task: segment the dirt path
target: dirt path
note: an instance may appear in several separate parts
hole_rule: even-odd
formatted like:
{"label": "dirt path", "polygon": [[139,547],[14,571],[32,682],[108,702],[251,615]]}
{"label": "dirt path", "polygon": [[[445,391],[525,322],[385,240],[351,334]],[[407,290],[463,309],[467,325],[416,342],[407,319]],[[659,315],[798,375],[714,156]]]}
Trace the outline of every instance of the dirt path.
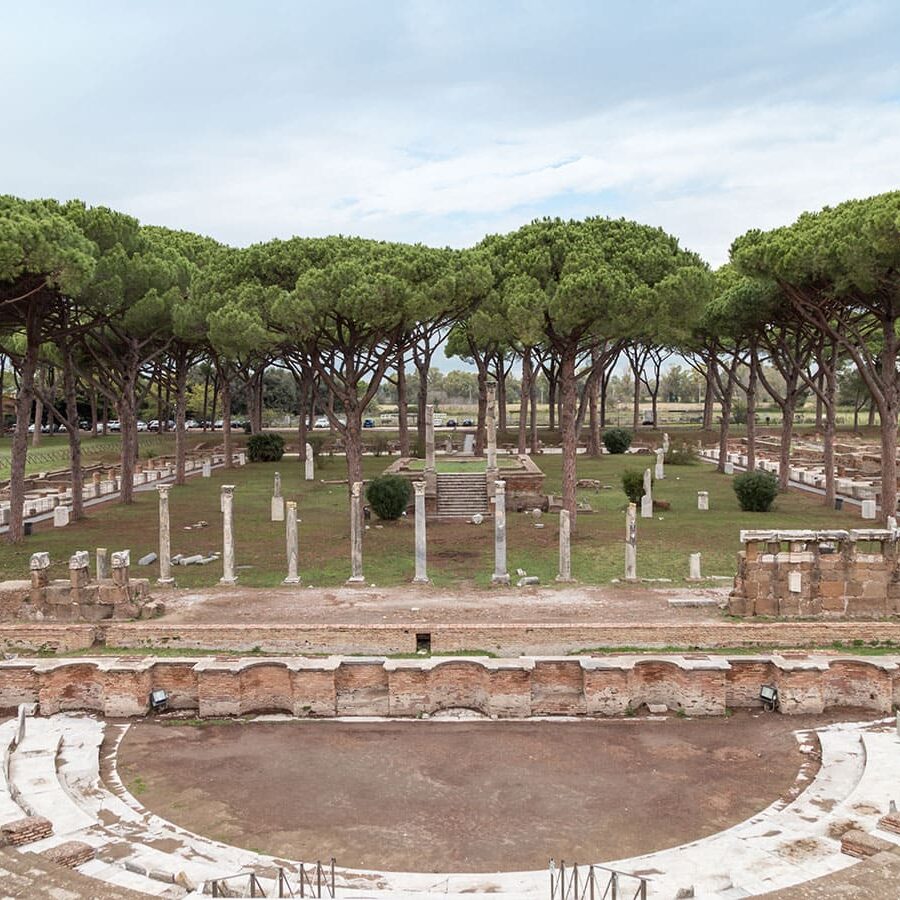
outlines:
{"label": "dirt path", "polygon": [[644,586],[624,587],[576,587],[558,590],[531,588],[486,591],[412,586],[389,588],[348,588],[326,589],[307,588],[177,590],[162,596],[168,609],[163,621],[175,623],[285,623],[290,622],[360,624],[405,622],[413,618],[418,622],[490,623],[515,622],[689,623],[722,619],[717,607],[672,609],[668,604],[669,597],[696,597],[724,602],[730,587],[687,589],[652,589]]}
{"label": "dirt path", "polygon": [[821,719],[742,713],[730,718],[521,723],[449,721],[350,723],[346,722],[294,721],[167,727],[150,722],[132,726],[120,749],[119,770],[123,780],[150,809],[190,829],[227,842],[294,858],[335,858],[341,866],[442,872],[541,869],[550,858],[597,862],[659,849],[707,835],[747,818],[790,790],[804,759],[792,731],[815,726]]}

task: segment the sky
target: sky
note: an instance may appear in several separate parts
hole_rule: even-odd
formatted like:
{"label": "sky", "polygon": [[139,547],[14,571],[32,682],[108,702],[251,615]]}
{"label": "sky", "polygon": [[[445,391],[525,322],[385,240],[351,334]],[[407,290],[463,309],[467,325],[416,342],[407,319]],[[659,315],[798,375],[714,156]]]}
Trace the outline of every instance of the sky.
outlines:
{"label": "sky", "polygon": [[663,227],[715,266],[726,261],[731,239],[749,229],[790,223],[801,211],[900,187],[900,2],[844,2],[648,2],[513,2],[509,0],[379,0],[375,2],[230,2],[226,0],[98,2],[0,0],[0,192],[29,197],[79,198],[131,213],[144,222],[197,231],[235,245],[297,235],[343,234],[462,247],[541,217],[623,216]]}

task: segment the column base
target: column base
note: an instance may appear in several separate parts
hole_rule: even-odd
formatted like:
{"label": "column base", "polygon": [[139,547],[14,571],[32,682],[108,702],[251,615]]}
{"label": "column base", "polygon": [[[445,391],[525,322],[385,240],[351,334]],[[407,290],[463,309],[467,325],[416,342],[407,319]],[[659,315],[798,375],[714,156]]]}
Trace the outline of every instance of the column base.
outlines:
{"label": "column base", "polygon": [[636,576],[628,577],[627,575],[623,580],[626,582],[631,583],[635,583],[639,581],[640,579]]}
{"label": "column base", "polygon": [[565,577],[561,575],[556,575],[555,581],[559,583],[575,583],[576,580],[572,576]]}
{"label": "column base", "polygon": [[495,574],[492,576],[491,583],[495,585],[510,585],[510,577],[508,573],[503,575]]}
{"label": "column base", "polygon": [[431,580],[427,577],[415,577],[411,580],[413,584],[431,584]]}
{"label": "column base", "polygon": [[167,578],[158,578],[155,583],[159,586],[174,586],[175,582],[174,576]]}
{"label": "column base", "polygon": [[350,585],[353,584],[364,584],[365,580],[364,576],[360,575],[361,576],[352,576],[346,580],[346,584]]}
{"label": "column base", "polygon": [[286,577],[282,583],[286,585],[291,585],[300,584],[301,580],[299,576],[295,577]]}
{"label": "column base", "polygon": [[219,584],[229,586],[234,586],[237,582],[237,577],[229,578],[222,577],[219,581]]}

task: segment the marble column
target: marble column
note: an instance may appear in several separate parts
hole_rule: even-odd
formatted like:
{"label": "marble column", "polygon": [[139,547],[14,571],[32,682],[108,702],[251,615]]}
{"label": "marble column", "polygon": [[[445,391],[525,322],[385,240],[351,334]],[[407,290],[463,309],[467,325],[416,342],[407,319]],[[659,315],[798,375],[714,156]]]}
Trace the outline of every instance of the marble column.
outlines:
{"label": "marble column", "polygon": [[237,581],[235,570],[234,537],[233,532],[233,504],[235,485],[221,485],[221,506],[223,514],[223,575],[219,582],[224,585],[234,585]]}
{"label": "marble column", "polygon": [[656,461],[654,477],[658,481],[664,480],[665,476],[664,471],[664,460],[665,452],[662,448],[656,449]]}
{"label": "marble column", "polygon": [[511,582],[507,567],[506,518],[506,482],[498,479],[495,483],[494,506],[495,540],[495,569],[491,583],[507,585]]}
{"label": "marble column", "polygon": [[668,433],[663,433],[662,438],[662,447],[664,454],[668,454],[670,446],[670,441]]}
{"label": "marble column", "polygon": [[637,525],[636,504],[629,503],[627,512],[626,521],[625,562],[625,581],[637,581],[636,557],[637,553]]}
{"label": "marble column", "polygon": [[288,584],[300,584],[298,573],[298,539],[297,516],[297,503],[293,501],[287,501],[285,518],[286,526],[286,546],[288,574],[283,583]]}
{"label": "marble column", "polygon": [[709,510],[709,495],[707,491],[697,491],[697,506],[698,510],[703,511]]}
{"label": "marble column", "polygon": [[277,522],[284,521],[285,517],[285,501],[281,491],[281,479],[280,472],[274,472],[274,478],[273,495],[271,499],[270,518],[272,522]]}
{"label": "marble column", "polygon": [[496,395],[496,387],[495,383],[491,382],[486,385],[486,415],[487,469],[495,469],[497,466],[497,454],[496,431],[495,415]]}
{"label": "marble column", "polygon": [[174,579],[171,574],[171,553],[170,530],[169,495],[170,484],[158,484],[157,489],[159,497],[159,576],[156,584],[163,585],[169,585],[174,583]]}
{"label": "marble column", "polygon": [[426,471],[435,471],[435,450],[434,427],[434,408],[432,404],[426,404],[425,409],[425,467]]}
{"label": "marble column", "polygon": [[641,499],[641,518],[653,518],[652,483],[651,469],[647,468],[644,473],[643,486],[643,495]]}
{"label": "marble column", "polygon": [[556,582],[569,582],[573,581],[571,572],[570,521],[570,514],[568,510],[560,510],[559,517],[559,572],[556,578]]}
{"label": "marble column", "polygon": [[310,443],[306,443],[305,474],[305,480],[310,481],[314,480],[314,464],[313,449]]}
{"label": "marble column", "polygon": [[350,510],[351,558],[351,575],[347,583],[352,584],[364,583],[363,568],[362,539],[363,528],[361,507],[362,503],[361,494],[362,482],[354,482],[351,487]]}
{"label": "marble column", "polygon": [[693,581],[697,581],[702,580],[701,569],[701,553],[698,552],[690,554],[689,559],[689,573],[688,580]]}
{"label": "marble column", "polygon": [[106,548],[96,548],[95,553],[96,575],[97,581],[99,582],[110,578],[110,567],[109,550]]}
{"label": "marble column", "polygon": [[415,574],[413,582],[421,584],[430,582],[427,576],[426,509],[425,511],[425,501],[426,485],[424,481],[418,481],[414,483],[415,497]]}

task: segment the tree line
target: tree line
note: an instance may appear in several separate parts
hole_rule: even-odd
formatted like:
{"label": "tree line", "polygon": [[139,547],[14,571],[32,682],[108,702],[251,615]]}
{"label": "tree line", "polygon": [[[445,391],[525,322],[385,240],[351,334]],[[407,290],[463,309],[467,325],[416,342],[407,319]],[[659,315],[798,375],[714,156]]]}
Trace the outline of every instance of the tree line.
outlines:
{"label": "tree line", "polygon": [[[576,450],[583,436],[589,452],[598,453],[613,368],[627,358],[635,393],[650,396],[655,415],[665,360],[675,353],[703,380],[705,428],[713,427],[713,402],[720,404],[719,441],[724,450],[738,400],[746,405],[748,456],[755,463],[755,402],[762,386],[782,414],[782,457],[786,460],[797,403],[812,391],[823,410],[826,471],[832,471],[838,372],[849,362],[859,374],[881,422],[884,510],[896,510],[896,437],[900,390],[897,379],[897,317],[900,313],[900,191],[804,214],[793,224],[765,232],[753,230],[733,241],[729,262],[716,271],[661,229],[622,219],[537,220],[511,233],[488,236],[474,247],[458,250],[344,237],[292,238],[233,248],[201,235],[142,224],[127,214],[82,203],[0,197],[0,350],[13,362],[18,386],[10,474],[11,541],[21,540],[27,428],[34,402],[47,389],[38,373],[52,369],[62,401],[52,411],[68,435],[73,487],[82,483],[78,398],[101,398],[116,411],[121,430],[122,502],[132,502],[131,478],[138,445],[137,416],[149,391],[165,389],[174,398],[177,483],[183,482],[188,374],[201,362],[215,379],[227,460],[231,454],[232,385],[241,385],[252,431],[261,429],[265,372],[277,365],[294,379],[302,453],[310,408],[319,408],[343,439],[349,482],[362,479],[362,423],[366,408],[388,384],[397,395],[401,453],[410,452],[409,399],[419,408],[418,428],[422,430],[433,356],[440,347],[475,366],[478,403],[477,451],[483,449],[486,385],[497,382],[499,407],[505,416],[507,379],[514,366],[520,372],[518,442],[521,453],[537,446],[537,383],[544,379],[563,448],[563,504],[575,519]],[[414,399],[409,396],[407,373],[416,373]],[[73,514],[82,515],[80,491],[75,489]],[[834,500],[833,476],[824,501]]]}

